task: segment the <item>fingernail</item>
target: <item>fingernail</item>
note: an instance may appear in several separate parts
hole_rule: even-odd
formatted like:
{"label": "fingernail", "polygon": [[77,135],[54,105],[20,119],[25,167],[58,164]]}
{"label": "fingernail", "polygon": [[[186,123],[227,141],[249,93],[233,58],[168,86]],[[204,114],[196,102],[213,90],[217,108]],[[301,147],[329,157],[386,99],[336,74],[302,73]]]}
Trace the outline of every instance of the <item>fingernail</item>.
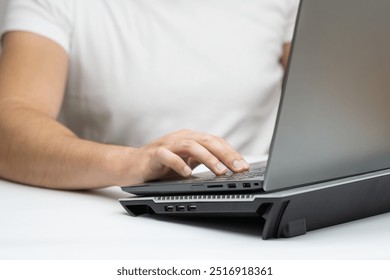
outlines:
{"label": "fingernail", "polygon": [[218,171],[221,172],[227,171],[225,170],[227,169],[225,165],[220,162],[216,165]]}
{"label": "fingernail", "polygon": [[236,169],[242,169],[244,168],[244,164],[243,161],[239,160],[235,160],[233,163],[233,167]]}
{"label": "fingernail", "polygon": [[244,160],[242,160],[243,163],[245,168],[247,169],[251,166]]}
{"label": "fingernail", "polygon": [[185,166],[183,170],[184,171],[183,175],[184,173],[184,176],[188,176],[191,175],[192,171],[192,169],[190,167],[186,166]]}

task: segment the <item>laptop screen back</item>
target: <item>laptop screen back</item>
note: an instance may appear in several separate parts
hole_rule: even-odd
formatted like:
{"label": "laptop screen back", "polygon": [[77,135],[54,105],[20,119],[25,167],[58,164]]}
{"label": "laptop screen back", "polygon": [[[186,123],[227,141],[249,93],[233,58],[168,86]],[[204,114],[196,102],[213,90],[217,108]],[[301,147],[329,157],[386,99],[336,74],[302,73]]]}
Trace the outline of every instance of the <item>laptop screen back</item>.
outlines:
{"label": "laptop screen back", "polygon": [[265,189],[269,190],[302,185],[390,168],[390,0],[302,0],[289,68],[285,81],[279,114],[270,153],[265,182]]}

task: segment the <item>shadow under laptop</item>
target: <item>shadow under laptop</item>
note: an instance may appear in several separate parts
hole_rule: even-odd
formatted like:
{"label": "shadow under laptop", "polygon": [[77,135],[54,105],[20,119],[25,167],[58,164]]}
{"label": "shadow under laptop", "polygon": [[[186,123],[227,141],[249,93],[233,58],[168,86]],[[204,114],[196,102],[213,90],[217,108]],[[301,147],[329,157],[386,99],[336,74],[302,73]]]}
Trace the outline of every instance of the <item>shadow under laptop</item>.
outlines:
{"label": "shadow under laptop", "polygon": [[260,217],[196,217],[188,216],[184,217],[164,216],[158,215],[145,215],[142,217],[154,219],[163,222],[179,224],[196,227],[201,227],[221,231],[227,232],[227,231],[245,235],[261,237],[265,223],[265,220]]}
{"label": "shadow under laptop", "polygon": [[[249,236],[261,237],[265,223],[265,220],[259,216],[179,216],[167,216],[152,214],[144,214],[135,218],[139,218],[152,219],[167,223],[172,223],[195,227],[199,228],[200,227],[227,232],[232,232]],[[107,188],[98,190],[76,191],[80,195],[84,195],[90,198],[114,200],[116,201],[123,196],[123,192],[118,188]],[[123,211],[123,215],[127,215],[129,214]]]}

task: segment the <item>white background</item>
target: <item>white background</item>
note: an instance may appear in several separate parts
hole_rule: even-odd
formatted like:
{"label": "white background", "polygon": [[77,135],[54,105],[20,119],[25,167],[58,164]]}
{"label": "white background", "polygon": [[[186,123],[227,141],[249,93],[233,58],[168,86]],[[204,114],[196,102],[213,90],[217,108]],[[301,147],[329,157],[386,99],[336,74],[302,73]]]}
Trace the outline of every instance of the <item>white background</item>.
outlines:
{"label": "white background", "polygon": [[0,21],[1,23],[5,12],[5,8],[7,0],[0,0]]}

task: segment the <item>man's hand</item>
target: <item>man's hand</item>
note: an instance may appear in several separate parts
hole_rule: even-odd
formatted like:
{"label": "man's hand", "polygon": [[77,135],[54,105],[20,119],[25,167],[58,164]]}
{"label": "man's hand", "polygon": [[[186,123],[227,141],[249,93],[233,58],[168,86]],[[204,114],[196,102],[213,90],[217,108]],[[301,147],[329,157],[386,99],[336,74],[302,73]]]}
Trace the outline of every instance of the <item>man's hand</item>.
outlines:
{"label": "man's hand", "polygon": [[[134,149],[130,152],[127,170],[123,170],[124,186],[126,183],[126,174],[133,174],[129,181],[133,180],[139,174],[138,182],[143,182],[161,178],[166,176],[173,171],[179,175],[185,177],[190,176],[194,167],[201,163],[206,166],[217,175],[222,175],[226,173],[229,168],[234,172],[241,172],[249,169],[249,165],[240,154],[236,151],[224,140],[218,137],[209,134],[197,132],[189,130],[180,130],[180,131],[169,134],[156,140],[151,143],[140,148]],[[135,174],[133,170],[138,170]]]}

